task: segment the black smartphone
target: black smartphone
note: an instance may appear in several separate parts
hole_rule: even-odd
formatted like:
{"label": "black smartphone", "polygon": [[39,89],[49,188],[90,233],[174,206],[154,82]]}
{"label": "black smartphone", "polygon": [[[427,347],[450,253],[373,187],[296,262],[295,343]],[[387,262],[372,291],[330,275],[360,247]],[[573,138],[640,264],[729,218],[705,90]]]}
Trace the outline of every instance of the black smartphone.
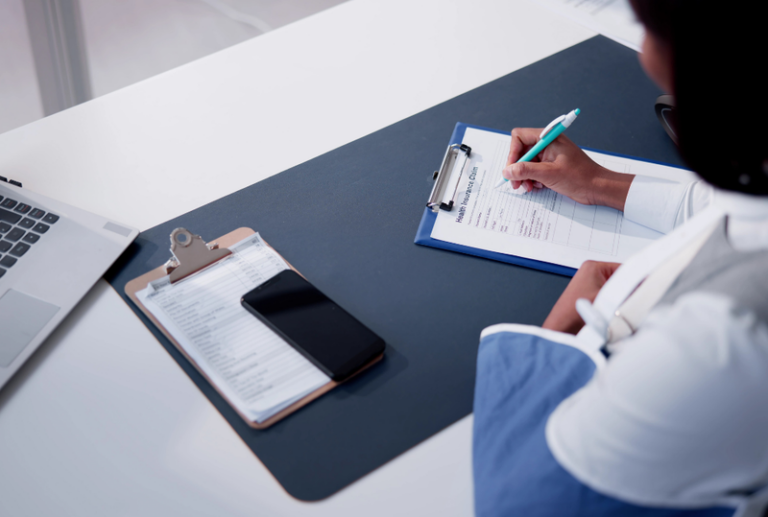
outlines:
{"label": "black smartphone", "polygon": [[342,381],[384,351],[385,344],[382,339],[293,270],[285,270],[260,285],[243,296],[240,302],[246,309],[266,324],[335,381]]}

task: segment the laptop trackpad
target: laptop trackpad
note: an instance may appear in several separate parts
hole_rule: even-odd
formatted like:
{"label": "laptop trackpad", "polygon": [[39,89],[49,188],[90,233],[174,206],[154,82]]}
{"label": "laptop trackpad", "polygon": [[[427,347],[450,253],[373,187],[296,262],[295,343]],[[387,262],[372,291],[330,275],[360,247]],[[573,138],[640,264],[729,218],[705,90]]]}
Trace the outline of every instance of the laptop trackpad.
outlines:
{"label": "laptop trackpad", "polygon": [[0,299],[0,366],[7,367],[17,356],[35,337],[58,311],[59,307],[13,290],[8,290]]}

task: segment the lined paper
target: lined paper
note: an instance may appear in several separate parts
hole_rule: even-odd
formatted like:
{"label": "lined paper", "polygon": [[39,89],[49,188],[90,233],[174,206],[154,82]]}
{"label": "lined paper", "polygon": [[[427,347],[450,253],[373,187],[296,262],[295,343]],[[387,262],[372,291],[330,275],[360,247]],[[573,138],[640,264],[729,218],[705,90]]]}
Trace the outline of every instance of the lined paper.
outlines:
{"label": "lined paper", "polygon": [[281,271],[289,268],[283,259],[263,241],[257,233],[229,248],[234,253],[206,269],[172,285],[168,276],[151,283],[136,295],[142,303],[174,337],[178,343],[239,411],[255,422],[262,422],[294,402],[329,382],[330,378],[311,363],[280,337],[242,307],[240,301],[243,295]]}

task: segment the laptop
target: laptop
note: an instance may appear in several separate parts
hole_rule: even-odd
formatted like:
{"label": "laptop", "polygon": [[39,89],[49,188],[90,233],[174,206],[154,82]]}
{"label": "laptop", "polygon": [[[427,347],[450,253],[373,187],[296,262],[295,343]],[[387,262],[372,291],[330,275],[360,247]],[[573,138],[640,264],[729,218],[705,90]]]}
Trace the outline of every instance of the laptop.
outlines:
{"label": "laptop", "polygon": [[136,237],[138,230],[32,192],[22,188],[21,183],[0,176],[0,390],[46,339]]}

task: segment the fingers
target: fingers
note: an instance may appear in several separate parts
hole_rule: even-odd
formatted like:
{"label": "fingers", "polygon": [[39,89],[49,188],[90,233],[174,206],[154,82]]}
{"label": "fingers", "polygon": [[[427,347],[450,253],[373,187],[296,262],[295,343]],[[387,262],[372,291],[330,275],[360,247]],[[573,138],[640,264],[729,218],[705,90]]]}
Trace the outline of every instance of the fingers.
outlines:
{"label": "fingers", "polygon": [[515,191],[522,186],[526,192],[530,192],[535,189],[545,188],[545,184],[537,178],[540,174],[546,173],[545,169],[549,167],[549,164],[537,162],[525,162],[509,165],[503,170],[503,176],[512,181],[512,187]]}
{"label": "fingers", "polygon": [[515,181],[532,180],[532,182],[536,182],[543,183],[541,176],[546,174],[546,173],[551,167],[551,163],[545,162],[522,162],[508,165],[503,169],[503,176],[508,179]]}
{"label": "fingers", "polygon": [[541,189],[546,187],[541,183],[542,182],[529,180],[524,180],[523,184],[525,187],[526,192],[530,192],[534,190],[535,189]]}
{"label": "fingers", "polygon": [[541,132],[541,129],[531,128],[514,128],[511,133],[512,138],[510,147],[510,151],[508,156],[507,165],[515,163],[538,141],[538,137]]}
{"label": "fingers", "polygon": [[606,280],[610,278],[620,266],[621,264],[620,263],[606,262],[607,263],[603,263],[603,265],[604,269],[603,269]]}
{"label": "fingers", "polygon": [[529,192],[532,189],[530,181],[526,180],[522,180],[524,181],[511,181],[511,186],[513,190],[517,190],[522,187],[525,191],[525,192]]}
{"label": "fingers", "polygon": [[610,262],[605,262],[588,260],[583,263],[577,272],[580,277],[585,277],[593,279],[601,286],[607,281],[620,266],[620,263]]}
{"label": "fingers", "polygon": [[543,184],[537,181],[526,180],[520,181],[511,181],[511,186],[513,190],[518,190],[521,186],[526,192],[530,192],[535,189],[541,189],[546,187]]}
{"label": "fingers", "polygon": [[537,142],[542,131],[542,128],[514,128],[511,133],[513,140],[519,141],[525,145],[530,146],[534,145]]}

